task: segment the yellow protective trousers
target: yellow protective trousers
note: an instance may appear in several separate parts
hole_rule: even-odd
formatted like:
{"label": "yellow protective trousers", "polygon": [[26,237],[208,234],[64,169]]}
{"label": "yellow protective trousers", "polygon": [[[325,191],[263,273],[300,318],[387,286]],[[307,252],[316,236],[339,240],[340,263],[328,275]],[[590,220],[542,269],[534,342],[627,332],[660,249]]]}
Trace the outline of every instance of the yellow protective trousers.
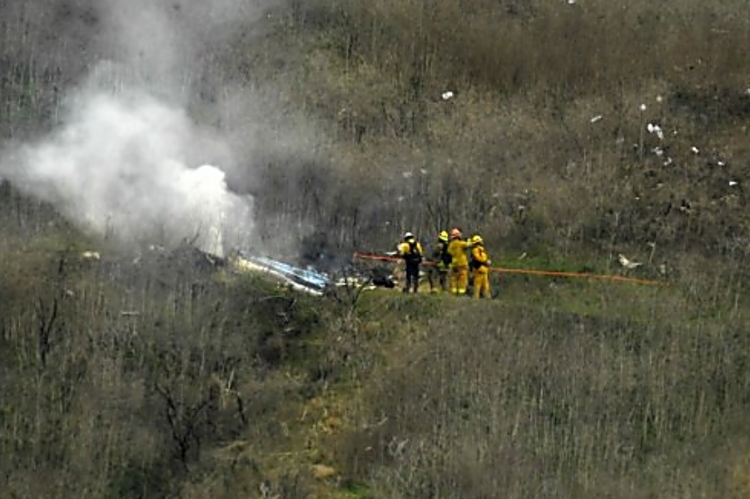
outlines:
{"label": "yellow protective trousers", "polygon": [[450,282],[450,291],[454,294],[462,295],[466,293],[468,285],[468,266],[453,266],[451,269],[449,278]]}
{"label": "yellow protective trousers", "polygon": [[491,292],[489,278],[489,273],[485,271],[475,270],[473,273],[473,296],[476,300],[483,296],[484,298],[491,299]]}

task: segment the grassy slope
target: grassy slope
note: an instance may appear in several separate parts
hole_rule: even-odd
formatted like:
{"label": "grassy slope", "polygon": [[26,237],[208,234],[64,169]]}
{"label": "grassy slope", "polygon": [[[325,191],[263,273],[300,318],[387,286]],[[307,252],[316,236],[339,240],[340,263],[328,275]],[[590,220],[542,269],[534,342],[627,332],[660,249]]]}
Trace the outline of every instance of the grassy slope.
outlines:
{"label": "grassy slope", "polygon": [[[622,251],[642,259],[650,253],[646,242],[657,242],[659,264],[683,252],[736,256],[736,239],[746,240],[745,189],[729,189],[729,180],[745,178],[747,153],[745,120],[749,100],[739,70],[747,64],[739,50],[749,33],[745,22],[732,14],[739,3],[684,2],[666,5],[635,1],[620,10],[598,1],[572,6],[546,1],[530,2],[528,11],[508,2],[479,2],[475,9],[464,9],[459,2],[443,1],[423,11],[426,3],[379,1],[367,6],[333,0],[313,2],[296,17],[283,17],[269,28],[264,43],[233,54],[232,63],[249,57],[261,80],[269,77],[291,109],[301,109],[325,135],[323,148],[339,178],[344,178],[348,200],[356,199],[367,216],[358,220],[359,233],[348,236],[364,245],[381,244],[396,227],[430,233],[447,223],[481,231],[497,251],[563,258],[584,251],[587,260]],[[667,132],[663,141],[644,130],[648,123],[659,123]],[[444,102],[439,95],[450,88],[456,98]],[[656,155],[655,147],[661,147],[667,156]],[[693,29],[677,29],[687,22]]]}
{"label": "grassy slope", "polygon": [[[746,439],[742,424],[745,355],[744,262],[733,241],[744,240],[744,192],[727,190],[729,177],[745,178],[746,130],[740,118],[748,103],[736,70],[747,64],[736,49],[747,36],[747,27],[732,14],[738,3],[631,4],[621,12],[600,1],[570,8],[558,3],[531,2],[530,9],[510,16],[512,4],[496,19],[484,3],[473,13],[451,11],[451,1],[418,16],[420,2],[378,2],[358,8],[344,2],[319,2],[341,15],[291,24],[307,55],[300,61],[305,73],[295,80],[300,105],[327,119],[338,142],[333,152],[345,168],[362,173],[367,184],[401,183],[403,164],[422,165],[435,172],[456,171],[462,183],[430,182],[398,223],[419,227],[422,206],[431,205],[433,217],[447,188],[464,201],[450,219],[482,230],[496,254],[529,252],[531,259],[495,258],[507,265],[570,270],[617,271],[612,258],[620,251],[647,261],[650,242],[657,242],[655,263],[666,263],[673,287],[649,288],[544,278],[506,277],[500,303],[480,304],[432,298],[364,298],[361,328],[376,335],[383,360],[361,391],[365,406],[348,421],[371,426],[384,413],[391,418],[383,430],[353,427],[355,438],[345,440],[339,462],[357,490],[380,496],[492,497],[501,489],[507,497],[682,497],[689,494],[723,497],[746,495]],[[642,130],[649,121],[666,125],[672,133],[663,144]],[[471,203],[496,198],[531,208],[524,214],[490,201],[474,212]],[[676,162],[666,166],[652,148],[665,145]],[[455,101],[445,104],[437,97],[445,89],[459,90]],[[596,115],[604,115],[603,127],[589,122]],[[495,383],[509,387],[505,393],[493,392]],[[645,269],[646,277],[656,277],[655,267]],[[499,481],[487,478],[505,469]],[[489,436],[478,431],[490,422]],[[700,156],[688,152],[699,143]],[[432,400],[438,392],[449,401]],[[385,196],[396,199],[397,187]]]}
{"label": "grassy slope", "polygon": [[[266,39],[233,45],[226,63],[238,72],[253,67],[285,97],[283,110],[318,120],[331,167],[351,200],[367,200],[376,184],[384,200],[400,196],[404,163],[434,167],[441,174],[466,167],[459,186],[443,180],[428,184],[411,206],[373,214],[428,230],[431,216],[445,208],[440,194],[452,185],[460,199],[511,199],[527,205],[527,215],[497,204],[461,203],[455,218],[484,231],[494,253],[530,253],[530,260],[495,257],[503,265],[611,272],[613,255],[625,247],[646,261],[649,241],[658,240],[658,261],[669,263],[671,286],[659,288],[509,275],[500,285],[500,300],[489,303],[379,292],[318,302],[280,292],[262,283],[208,278],[184,266],[187,276],[151,269],[129,281],[112,281],[87,263],[59,273],[60,258],[73,260],[82,243],[75,232],[20,242],[4,238],[2,375],[14,392],[2,397],[3,453],[18,459],[1,463],[20,497],[60,497],[72,491],[106,497],[216,497],[259,496],[262,483],[282,497],[496,497],[499,490],[507,497],[746,497],[748,492],[747,431],[747,324],[743,262],[700,257],[714,248],[734,259],[745,238],[744,193],[725,193],[725,180],[742,175],[745,160],[744,97],[738,97],[743,63],[737,49],[747,37],[740,18],[727,34],[715,35],[695,2],[671,7],[682,24],[654,16],[646,3],[600,18],[583,10],[555,11],[543,2],[531,2],[538,10],[501,18],[506,30],[497,30],[479,8],[463,25],[448,1],[416,30],[410,19],[419,2],[387,2],[313,2],[313,9],[273,18]],[[157,388],[179,393],[177,427],[184,430],[192,410],[208,399],[213,412],[198,419],[202,451],[179,458],[164,396]],[[648,135],[643,153],[630,151],[646,121],[659,118],[681,132],[669,142],[682,168],[663,168]],[[39,340],[55,300],[64,300],[64,320],[42,367]],[[393,228],[363,228],[375,246],[393,238]],[[647,97],[651,109],[656,95],[665,96],[664,106],[645,118],[637,108]],[[321,480],[310,478],[314,464],[334,467],[335,476]],[[451,86],[458,98],[447,106],[434,96]],[[119,314],[143,306],[136,328]],[[696,139],[711,157],[695,157],[688,152]],[[604,113],[604,128],[591,128],[590,117]],[[729,159],[727,168],[704,170],[718,158]],[[725,2],[718,19],[731,19],[732,2]],[[692,202],[692,215],[676,209],[684,198]],[[480,72],[499,52],[502,64]],[[736,69],[714,89],[715,75]],[[554,42],[568,37],[575,51]],[[699,25],[693,32],[668,26]],[[323,219],[347,206],[332,206]],[[241,418],[236,396],[246,405]]]}
{"label": "grassy slope", "polygon": [[[735,283],[722,282],[726,293],[709,297],[676,282],[660,288],[577,280],[508,276],[498,283],[499,299],[485,303],[443,295],[403,296],[399,291],[345,292],[321,300],[287,293],[254,279],[199,271],[190,259],[135,266],[111,253],[100,262],[80,262],[68,241],[81,239],[70,233],[37,238],[36,251],[21,253],[4,248],[3,375],[12,389],[2,401],[4,435],[16,435],[16,444],[5,438],[2,451],[17,458],[3,465],[20,497],[53,495],[85,488],[113,497],[176,495],[183,497],[256,497],[261,486],[284,497],[420,497],[438,492],[439,497],[487,497],[502,491],[507,498],[549,493],[556,497],[682,497],[689,489],[710,497],[741,497],[747,490],[745,418],[748,386],[745,298],[737,295]],[[205,400],[209,406],[195,420],[196,443],[180,458],[178,440],[192,413]],[[44,362],[40,334],[56,299],[60,307]],[[79,445],[97,445],[107,437],[106,467]],[[177,394],[177,433],[172,433],[166,396]],[[42,481],[23,462],[48,470]],[[86,414],[99,414],[101,424],[88,427]],[[44,417],[32,407],[38,396],[44,399]],[[58,389],[69,395],[71,405],[60,405]],[[33,446],[41,439],[50,449],[47,455]],[[145,451],[150,457],[136,465]]]}

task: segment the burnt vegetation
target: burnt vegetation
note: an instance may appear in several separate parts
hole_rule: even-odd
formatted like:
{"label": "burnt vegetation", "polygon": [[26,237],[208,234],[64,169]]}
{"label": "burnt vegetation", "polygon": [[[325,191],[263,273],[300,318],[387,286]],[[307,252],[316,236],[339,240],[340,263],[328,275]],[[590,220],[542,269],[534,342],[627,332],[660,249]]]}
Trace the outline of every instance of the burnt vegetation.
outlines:
{"label": "burnt vegetation", "polygon": [[[81,233],[47,204],[20,195],[7,181],[0,184],[0,466],[4,498],[413,497],[465,498],[746,497],[750,492],[747,256],[750,234],[747,215],[750,20],[743,1],[472,0],[293,0],[277,5],[201,50],[190,63],[191,114],[197,122],[234,134],[216,103],[229,94],[272,103],[273,112],[257,110],[254,138],[268,146],[229,171],[233,190],[254,195],[259,238],[286,255],[330,269],[342,265],[352,250],[388,250],[404,229],[428,236],[452,225],[481,231],[494,262],[619,273],[615,257],[622,252],[644,264],[629,273],[670,282],[653,288],[508,276],[497,282],[500,299],[491,303],[343,290],[322,298],[300,295],[246,276],[189,248],[119,250],[111,240]],[[108,53],[105,25],[91,0],[0,2],[0,140],[10,146],[39,136],[60,123],[65,98]],[[174,16],[189,15],[189,5],[175,6]],[[84,258],[82,250],[101,250],[101,258]]]}

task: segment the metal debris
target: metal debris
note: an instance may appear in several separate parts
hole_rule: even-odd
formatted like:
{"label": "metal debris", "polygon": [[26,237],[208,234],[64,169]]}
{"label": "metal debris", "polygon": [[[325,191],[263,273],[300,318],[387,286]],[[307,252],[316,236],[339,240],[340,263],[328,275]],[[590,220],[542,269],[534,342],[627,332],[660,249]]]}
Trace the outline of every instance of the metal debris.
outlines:
{"label": "metal debris", "polygon": [[618,260],[621,265],[625,268],[631,270],[629,269],[634,269],[643,265],[642,263],[629,260],[627,257],[622,254],[618,254]]}
{"label": "metal debris", "polygon": [[234,264],[237,269],[245,271],[253,271],[268,274],[278,278],[288,284],[295,289],[317,295],[321,295],[331,284],[330,278],[326,275],[311,269],[305,269],[265,257],[255,256],[240,255],[235,260]]}

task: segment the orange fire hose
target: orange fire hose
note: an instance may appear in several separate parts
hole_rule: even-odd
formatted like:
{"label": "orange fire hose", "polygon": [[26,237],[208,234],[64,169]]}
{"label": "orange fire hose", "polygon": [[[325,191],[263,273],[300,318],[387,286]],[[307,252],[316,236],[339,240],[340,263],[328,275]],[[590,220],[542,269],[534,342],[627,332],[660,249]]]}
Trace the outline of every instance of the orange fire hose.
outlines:
{"label": "orange fire hose", "polygon": [[[491,272],[510,274],[521,274],[558,277],[585,278],[611,281],[653,286],[662,286],[667,284],[661,281],[629,277],[617,275],[610,275],[596,274],[584,272],[560,271],[554,271],[527,269],[520,269],[497,267],[490,267]],[[387,256],[355,252],[353,258],[358,259],[395,262],[401,259],[395,256]],[[431,262],[427,262],[423,265],[435,265]]]}

